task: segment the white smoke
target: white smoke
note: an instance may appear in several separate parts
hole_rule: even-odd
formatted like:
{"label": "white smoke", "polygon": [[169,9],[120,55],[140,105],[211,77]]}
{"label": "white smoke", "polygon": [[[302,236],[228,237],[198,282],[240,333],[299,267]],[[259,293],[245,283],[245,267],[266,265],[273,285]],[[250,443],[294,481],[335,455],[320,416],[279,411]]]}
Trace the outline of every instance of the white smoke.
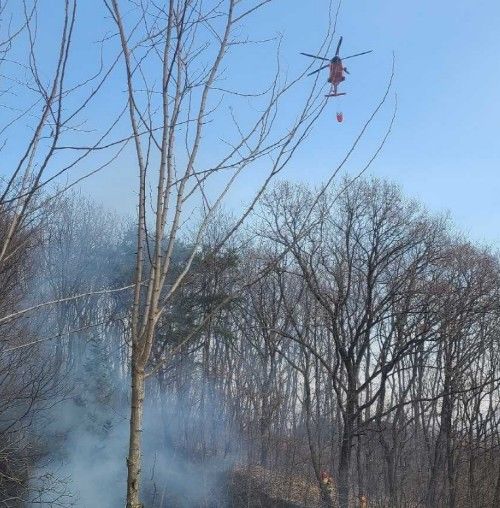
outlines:
{"label": "white smoke", "polygon": [[[199,506],[221,506],[223,502],[219,484],[221,476],[234,465],[237,458],[239,441],[219,407],[214,390],[204,396],[203,413],[199,409],[199,399],[192,394],[200,394],[201,387],[191,384],[189,394],[166,395],[156,386],[148,386],[149,400],[145,408],[143,432],[143,463],[142,472],[143,500],[148,508],[158,507],[187,508]],[[46,502],[38,498],[36,506],[75,506],[81,508],[116,508],[125,506],[126,476],[126,464],[129,430],[127,401],[122,392],[129,387],[129,379],[122,378],[115,387],[114,400],[107,405],[92,399],[87,384],[75,383],[74,396],[54,407],[49,423],[44,430],[45,439],[53,444],[47,465],[42,468],[37,476],[58,478],[65,487],[65,496],[54,502],[54,493],[46,494]],[[149,383],[157,383],[152,378]]]}

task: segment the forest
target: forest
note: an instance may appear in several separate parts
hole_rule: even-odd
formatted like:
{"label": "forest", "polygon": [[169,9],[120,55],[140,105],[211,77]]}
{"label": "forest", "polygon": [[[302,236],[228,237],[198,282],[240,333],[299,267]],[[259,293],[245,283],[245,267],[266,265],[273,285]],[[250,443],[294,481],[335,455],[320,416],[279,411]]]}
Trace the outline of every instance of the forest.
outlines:
{"label": "forest", "polygon": [[[253,19],[275,1],[232,0],[98,1],[94,6],[106,28],[88,61],[81,57],[81,6],[76,0],[61,0],[47,12],[47,0],[0,2],[0,353],[0,505],[5,507],[158,508],[497,508],[500,504],[500,260],[497,250],[463,235],[449,216],[429,210],[393,182],[366,173],[387,143],[398,111],[393,96],[394,64],[350,146],[335,146],[341,160],[320,185],[288,179],[285,172],[330,105],[321,79],[304,82],[315,62],[292,75],[272,67],[268,88],[250,93],[233,90],[240,83],[222,80],[226,67],[235,66],[230,51],[247,52],[264,41],[252,36]],[[125,179],[136,197],[125,216],[78,187],[102,171],[110,172],[113,183]],[[330,53],[337,43],[336,26],[341,4],[325,2],[325,26],[318,52]],[[344,175],[342,169],[372,129],[377,143],[353,175]],[[245,172],[260,180],[239,207],[224,206]],[[382,127],[373,122],[385,111]]]}

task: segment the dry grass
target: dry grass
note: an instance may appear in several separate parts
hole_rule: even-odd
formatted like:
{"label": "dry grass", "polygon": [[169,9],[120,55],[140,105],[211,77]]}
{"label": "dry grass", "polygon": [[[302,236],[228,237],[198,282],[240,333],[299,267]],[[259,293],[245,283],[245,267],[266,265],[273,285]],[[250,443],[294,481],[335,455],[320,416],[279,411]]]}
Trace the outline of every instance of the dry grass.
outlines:
{"label": "dry grass", "polygon": [[[260,466],[237,467],[232,474],[232,481],[236,485],[238,490],[242,490],[248,493],[249,498],[264,497],[275,506],[309,508],[319,508],[320,504],[320,490],[316,483],[303,476],[290,474],[280,471],[275,471],[264,468]],[[251,505],[249,506],[259,506],[259,504]]]}

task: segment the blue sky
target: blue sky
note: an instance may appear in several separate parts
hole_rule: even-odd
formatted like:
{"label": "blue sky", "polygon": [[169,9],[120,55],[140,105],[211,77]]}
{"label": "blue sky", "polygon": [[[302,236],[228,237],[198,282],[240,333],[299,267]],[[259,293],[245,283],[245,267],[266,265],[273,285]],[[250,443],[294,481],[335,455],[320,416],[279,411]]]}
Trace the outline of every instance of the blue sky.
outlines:
{"label": "blue sky", "polygon": [[[395,128],[383,152],[372,168],[371,173],[400,184],[408,195],[416,197],[432,210],[441,211],[449,210],[458,227],[475,239],[500,245],[500,144],[498,140],[500,128],[500,2],[492,0],[471,2],[462,0],[421,0],[414,2],[387,0],[376,2],[346,1],[339,17],[338,33],[344,35],[345,52],[374,49],[375,53],[349,61],[351,76],[344,86],[350,93],[341,106],[346,118],[341,128],[333,121],[334,105],[329,125],[324,125],[316,132],[313,151],[321,162],[317,172],[325,175],[328,171],[328,159],[336,155],[329,152],[329,139],[339,137],[345,141],[352,136],[351,126],[357,129],[381,91],[383,78],[387,75],[393,50],[396,56],[396,79],[394,88],[398,95],[398,113]],[[315,26],[320,26],[320,8],[314,9],[301,7],[301,11],[290,8],[282,20],[290,37],[298,39],[290,44],[306,51],[314,47]],[[315,1],[306,4],[322,4]]]}
{"label": "blue sky", "polygon": [[[432,211],[440,212],[449,211],[458,228],[474,239],[500,246],[500,136],[500,3],[496,0],[475,1],[455,0],[420,0],[412,2],[397,0],[381,0],[377,2],[344,1],[338,20],[337,34],[344,36],[343,54],[373,49],[372,54],[348,61],[351,74],[343,86],[348,96],[331,101],[326,112],[286,173],[287,178],[317,185],[329,175],[382,95],[390,73],[393,51],[396,58],[396,74],[393,91],[398,94],[398,115],[393,131],[383,151],[370,169],[370,174],[398,183],[407,195],[416,198]],[[328,0],[276,0],[248,24],[247,31],[257,37],[283,34],[282,55],[284,68],[292,72],[307,64],[307,59],[299,55],[300,51],[315,52],[326,29]],[[121,212],[133,214],[135,203],[135,173],[133,156],[85,183],[82,189]],[[230,81],[244,88],[267,78],[274,71],[272,58],[266,58],[266,48],[247,49],[243,60],[233,56]],[[78,58],[84,68],[96,54],[87,44],[97,33],[106,30],[105,13],[100,0],[80,2],[80,35],[89,39],[78,47]],[[353,175],[373,151],[391,114],[392,95],[389,103],[375,123],[347,169]],[[247,175],[239,184],[229,201],[229,206],[237,206],[258,183],[253,175]],[[116,90],[102,99],[96,106],[103,117],[124,90],[119,77],[114,75]],[[339,108],[344,112],[344,124],[337,124],[334,115]],[[50,35],[46,35],[44,45],[50,46]]]}

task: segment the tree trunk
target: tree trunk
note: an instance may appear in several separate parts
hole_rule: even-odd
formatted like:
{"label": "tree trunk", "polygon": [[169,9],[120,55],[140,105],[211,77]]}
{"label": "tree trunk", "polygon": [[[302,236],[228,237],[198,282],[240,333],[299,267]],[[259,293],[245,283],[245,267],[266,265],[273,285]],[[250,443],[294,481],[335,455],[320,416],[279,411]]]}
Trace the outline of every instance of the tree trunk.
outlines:
{"label": "tree trunk", "polygon": [[[271,358],[271,363],[267,357],[265,360],[264,371],[265,378],[261,392],[261,415],[259,432],[260,430],[260,444],[261,448],[260,453],[260,463],[263,467],[268,465],[270,428],[271,424],[272,413],[270,397],[271,393],[271,387],[274,370]],[[268,366],[269,363],[272,365]]]}
{"label": "tree trunk", "polygon": [[448,490],[447,494],[448,502],[448,508],[455,508],[456,504],[456,494],[455,465],[455,461],[453,456],[453,452],[451,438],[451,412],[448,416],[448,423],[447,430],[448,430],[446,443],[447,447],[447,484]]}
{"label": "tree trunk", "polygon": [[338,479],[339,487],[338,486],[339,508],[348,508],[349,502],[349,474],[351,454],[352,438],[349,434],[350,431],[345,430],[340,455]]}
{"label": "tree trunk", "polygon": [[345,420],[339,461],[338,480],[338,494],[339,508],[348,508],[349,504],[349,491],[350,467],[355,414],[355,392],[351,389],[347,396],[348,400],[347,400]]}
{"label": "tree trunk", "polygon": [[454,499],[453,484],[449,483],[453,481],[454,472],[449,468],[453,466],[453,461],[451,445],[452,405],[452,401],[449,393],[451,390],[451,384],[445,379],[443,402],[440,421],[440,427],[436,441],[434,457],[429,479],[425,505],[429,508],[434,508],[439,500],[444,506],[453,507]]}
{"label": "tree trunk", "polygon": [[140,498],[140,493],[139,488],[140,484],[141,462],[141,439],[144,404],[144,397],[145,373],[143,368],[136,367],[133,359],[132,378],[131,405],[129,451],[127,462],[128,469],[127,486],[127,508],[143,508]]}
{"label": "tree trunk", "polygon": [[495,488],[492,505],[492,508],[497,508],[500,504],[500,463],[499,463],[497,476]]}
{"label": "tree trunk", "polygon": [[469,484],[469,505],[473,507],[473,503],[479,498],[476,491],[475,479],[476,459],[474,455],[475,451],[471,449],[469,452],[469,470],[468,474]]}
{"label": "tree trunk", "polygon": [[394,450],[392,449],[390,450],[388,449],[385,454],[386,465],[387,471],[387,483],[389,502],[389,506],[392,508],[397,506],[396,481],[395,476],[395,471]]}

